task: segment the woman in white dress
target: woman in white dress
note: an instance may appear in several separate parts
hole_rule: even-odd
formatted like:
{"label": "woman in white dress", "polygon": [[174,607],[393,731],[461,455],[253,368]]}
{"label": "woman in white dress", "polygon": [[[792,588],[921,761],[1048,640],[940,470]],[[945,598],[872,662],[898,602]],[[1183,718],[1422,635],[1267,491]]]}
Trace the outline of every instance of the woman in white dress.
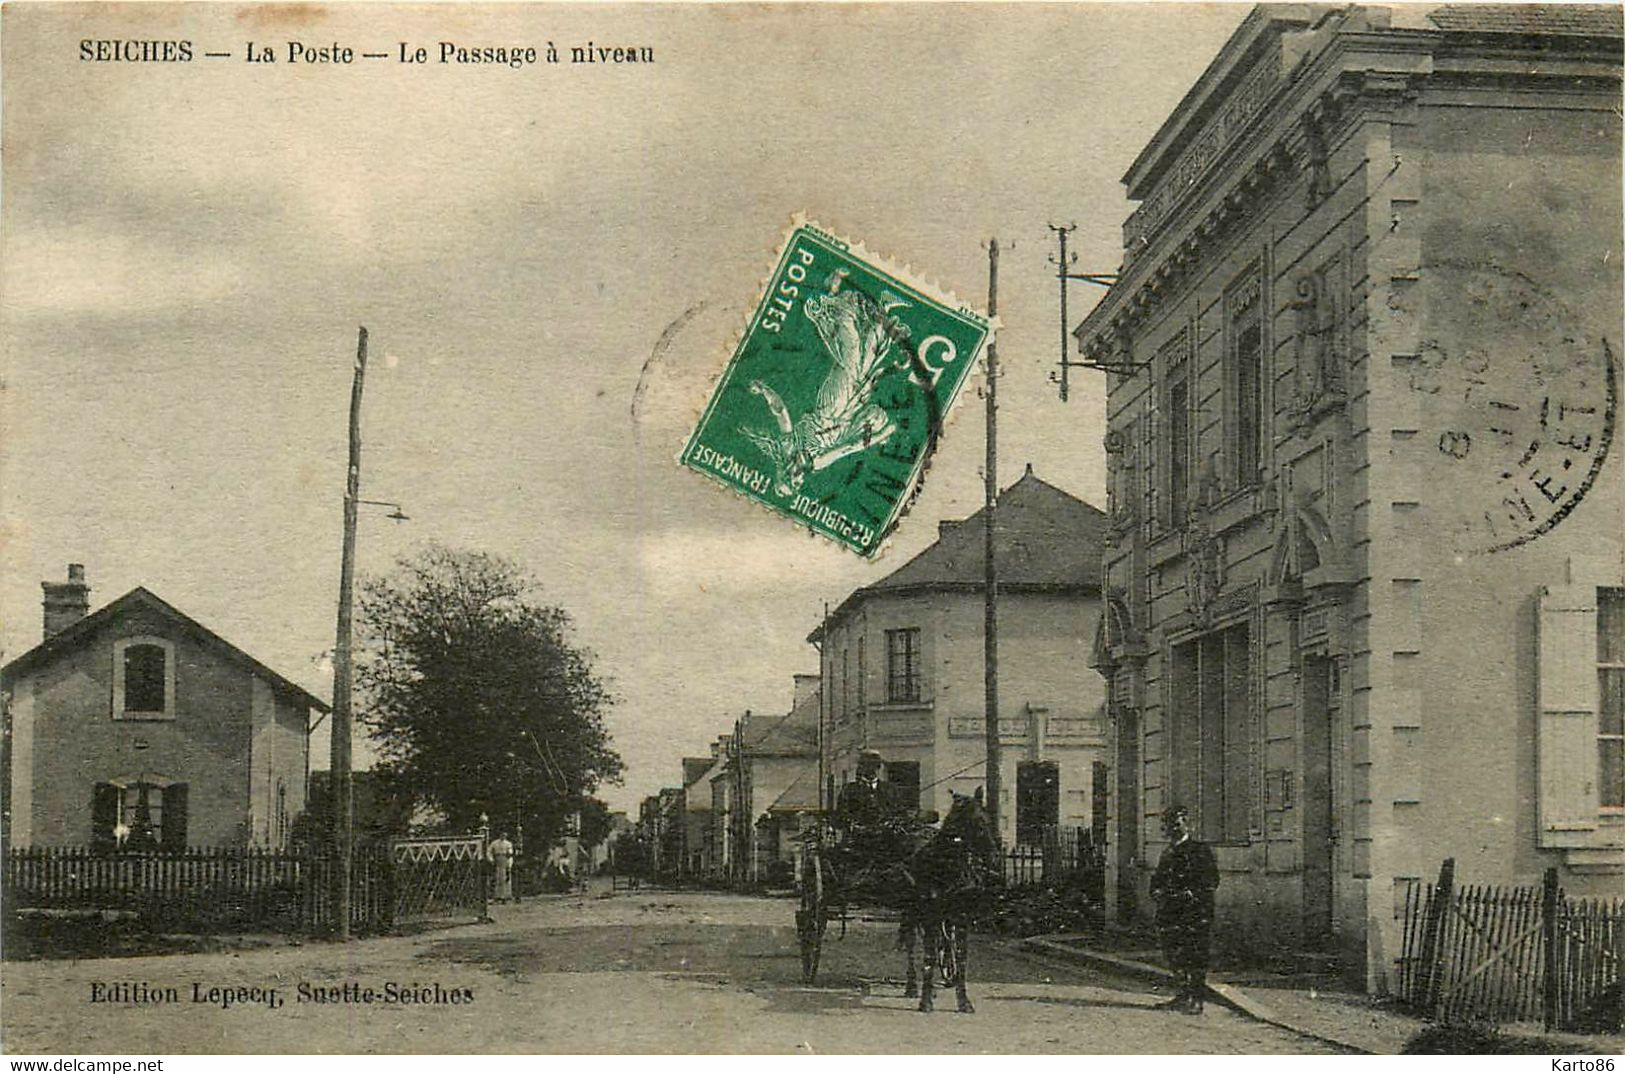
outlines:
{"label": "woman in white dress", "polygon": [[499,902],[507,902],[513,898],[512,870],[514,855],[514,847],[505,834],[500,832],[488,845],[487,856],[493,867],[493,900]]}

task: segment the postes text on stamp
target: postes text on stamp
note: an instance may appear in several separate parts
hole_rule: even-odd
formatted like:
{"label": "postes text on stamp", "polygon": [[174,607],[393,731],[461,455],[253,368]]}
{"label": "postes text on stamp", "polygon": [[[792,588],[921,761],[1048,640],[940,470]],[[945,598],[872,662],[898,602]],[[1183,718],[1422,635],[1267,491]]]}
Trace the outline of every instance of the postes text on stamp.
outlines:
{"label": "postes text on stamp", "polygon": [[798,220],[792,227],[759,304],[680,459],[683,464],[864,556],[876,554],[913,496],[953,403],[993,332],[988,319],[811,224]]}

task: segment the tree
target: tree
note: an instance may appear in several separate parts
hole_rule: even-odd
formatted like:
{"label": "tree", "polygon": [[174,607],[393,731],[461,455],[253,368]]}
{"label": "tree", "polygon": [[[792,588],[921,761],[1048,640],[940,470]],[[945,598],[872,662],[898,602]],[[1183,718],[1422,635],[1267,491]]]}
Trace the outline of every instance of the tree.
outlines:
{"label": "tree", "polygon": [[567,814],[581,809],[600,783],[618,781],[623,767],[602,721],[613,699],[591,665],[590,654],[571,643],[571,621],[565,610],[535,602],[536,583],[512,563],[497,556],[436,547],[400,563],[393,574],[364,581],[360,605],[363,639],[355,677],[365,705],[360,717],[381,751],[380,777],[443,814],[450,829],[471,831],[485,814],[494,830],[512,831],[522,823],[527,844],[546,847],[558,835]]}
{"label": "tree", "polygon": [[580,817],[580,842],[582,847],[590,850],[602,843],[610,835],[612,827],[611,814],[606,804],[597,798],[587,798],[581,802]]}

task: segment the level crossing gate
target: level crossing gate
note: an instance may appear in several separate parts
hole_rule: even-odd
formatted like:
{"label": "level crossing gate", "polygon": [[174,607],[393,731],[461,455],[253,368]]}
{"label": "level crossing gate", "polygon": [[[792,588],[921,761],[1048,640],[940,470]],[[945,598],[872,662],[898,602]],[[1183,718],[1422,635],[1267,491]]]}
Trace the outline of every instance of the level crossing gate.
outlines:
{"label": "level crossing gate", "polygon": [[392,925],[397,926],[418,920],[464,914],[481,920],[487,916],[488,872],[486,836],[482,833],[462,836],[412,837],[391,840],[388,849],[393,894],[392,905]]}

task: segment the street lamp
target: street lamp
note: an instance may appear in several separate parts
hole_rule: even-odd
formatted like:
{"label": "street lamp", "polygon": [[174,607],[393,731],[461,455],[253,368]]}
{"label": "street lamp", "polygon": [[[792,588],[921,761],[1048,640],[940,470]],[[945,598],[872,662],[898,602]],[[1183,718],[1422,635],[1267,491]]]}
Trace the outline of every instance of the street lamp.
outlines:
{"label": "street lamp", "polygon": [[360,504],[389,507],[394,509],[386,518],[397,522],[410,520],[410,516],[405,515],[400,504],[389,501],[371,500],[364,499],[356,501]]}

